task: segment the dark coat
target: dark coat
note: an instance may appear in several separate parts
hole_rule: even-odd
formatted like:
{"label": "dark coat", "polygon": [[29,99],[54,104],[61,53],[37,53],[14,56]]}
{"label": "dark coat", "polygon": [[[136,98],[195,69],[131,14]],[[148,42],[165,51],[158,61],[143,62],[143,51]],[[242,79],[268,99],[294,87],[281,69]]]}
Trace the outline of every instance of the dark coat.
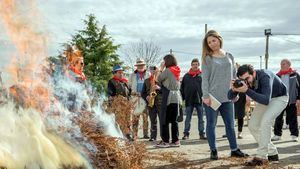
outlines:
{"label": "dark coat", "polygon": [[192,105],[196,103],[198,103],[202,104],[202,79],[201,74],[196,75],[198,76],[193,77],[188,73],[186,73],[183,78],[182,81],[180,89],[182,96],[183,100],[185,100],[185,106],[187,107]]}
{"label": "dark coat", "polygon": [[[294,72],[290,74],[289,75],[289,104],[293,104],[296,103],[297,100],[300,100],[300,76],[298,72]],[[278,75],[280,78],[282,77]]]}
{"label": "dark coat", "polygon": [[244,118],[245,114],[246,97],[246,94],[244,93],[239,93],[239,98],[234,104],[235,117],[239,119]]}
{"label": "dark coat", "polygon": [[108,96],[112,96],[121,95],[125,97],[129,97],[130,95],[131,90],[130,89],[127,84],[127,83],[117,81],[113,78],[109,80],[108,85],[108,92],[107,90]]}
{"label": "dark coat", "polygon": [[[141,95],[142,97],[146,102],[148,106],[148,101],[146,100],[147,96],[151,95],[150,94],[150,90],[151,86],[150,82],[150,78],[146,78],[148,79],[145,79],[142,92]],[[162,100],[161,90],[156,90],[157,96],[156,95],[154,103],[155,105],[158,109],[159,111],[160,109],[160,108]]]}

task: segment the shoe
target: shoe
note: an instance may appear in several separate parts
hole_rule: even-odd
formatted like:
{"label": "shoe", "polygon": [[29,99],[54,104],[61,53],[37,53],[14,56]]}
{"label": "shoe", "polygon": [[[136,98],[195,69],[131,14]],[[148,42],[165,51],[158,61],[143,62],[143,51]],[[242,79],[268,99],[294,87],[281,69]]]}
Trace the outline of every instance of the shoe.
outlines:
{"label": "shoe", "polygon": [[255,157],[250,161],[248,161],[244,164],[247,166],[260,166],[264,165],[268,163],[268,160],[263,159],[261,158]]}
{"label": "shoe", "polygon": [[294,142],[298,142],[298,137],[293,135],[291,135],[291,140]]}
{"label": "shoe", "polygon": [[184,134],[184,137],[183,135],[182,140],[186,140],[189,139],[189,135],[188,134]]}
{"label": "shoe", "polygon": [[180,147],[180,145],[181,145],[179,140],[175,142],[170,144],[170,147]]}
{"label": "shoe", "polygon": [[225,134],[221,136],[223,137],[221,138],[227,138],[227,135]]}
{"label": "shoe", "polygon": [[274,135],[271,139],[271,141],[277,141],[281,140],[281,136]]}
{"label": "shoe", "polygon": [[151,141],[151,142],[156,140],[156,138],[150,138],[149,141]]}
{"label": "shoe", "polygon": [[249,155],[245,153],[244,153],[239,149],[238,149],[234,151],[231,151],[231,157],[239,157],[237,158],[244,157],[248,157]]}
{"label": "shoe", "polygon": [[150,137],[148,135],[144,135],[143,139],[149,139]]}
{"label": "shoe", "polygon": [[217,150],[211,150],[211,154],[210,159],[213,160],[218,160],[218,155]]}
{"label": "shoe", "polygon": [[200,134],[200,140],[207,140],[207,138],[204,134]]}
{"label": "shoe", "polygon": [[162,148],[166,148],[170,147],[170,144],[163,141],[161,141],[154,146],[155,147]]}
{"label": "shoe", "polygon": [[242,139],[243,138],[242,133],[243,132],[238,132],[238,139]]}
{"label": "shoe", "polygon": [[275,163],[275,164],[279,163],[279,157],[277,153],[276,155],[268,156],[268,161],[271,163]]}

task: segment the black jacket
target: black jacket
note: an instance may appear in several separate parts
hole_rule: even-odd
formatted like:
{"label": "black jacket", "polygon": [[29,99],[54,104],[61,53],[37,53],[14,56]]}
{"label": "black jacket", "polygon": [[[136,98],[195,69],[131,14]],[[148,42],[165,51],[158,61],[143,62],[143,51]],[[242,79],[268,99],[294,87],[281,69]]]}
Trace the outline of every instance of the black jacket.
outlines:
{"label": "black jacket", "polygon": [[108,85],[108,92],[107,90],[108,96],[112,96],[121,95],[125,97],[129,97],[130,96],[131,90],[128,86],[127,83],[121,82],[116,81],[116,80],[113,79],[113,78],[109,80]]}
{"label": "black jacket", "polygon": [[[296,103],[297,100],[300,100],[300,76],[298,72],[294,72],[290,74],[289,75],[289,104],[293,104]],[[278,75],[280,78],[282,77]]]}
{"label": "black jacket", "polygon": [[[144,99],[148,106],[148,101],[146,100],[147,96],[151,95],[150,94],[150,90],[151,86],[150,82],[150,78],[146,78],[148,79],[145,79],[142,92],[141,95],[143,99]],[[161,92],[160,90],[156,90],[157,96],[156,95],[155,100],[154,102],[157,107],[160,107],[161,105],[162,99]]]}
{"label": "black jacket", "polygon": [[183,78],[182,81],[180,90],[182,95],[183,100],[185,100],[185,107],[190,106],[196,103],[198,103],[202,104],[202,79],[201,74],[196,75],[198,76],[193,77],[188,73],[186,73]]}

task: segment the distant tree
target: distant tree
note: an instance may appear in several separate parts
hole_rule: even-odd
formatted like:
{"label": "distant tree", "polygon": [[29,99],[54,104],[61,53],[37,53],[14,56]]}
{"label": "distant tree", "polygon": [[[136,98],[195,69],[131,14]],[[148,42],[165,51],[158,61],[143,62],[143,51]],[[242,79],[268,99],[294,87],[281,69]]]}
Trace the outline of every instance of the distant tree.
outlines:
{"label": "distant tree", "polygon": [[122,53],[124,57],[124,63],[131,68],[134,69],[134,65],[136,62],[137,58],[141,58],[145,61],[147,66],[159,64],[159,63],[162,59],[161,52],[161,47],[157,44],[151,40],[144,40],[142,39],[138,42],[134,43],[130,43],[127,47],[123,48]]}
{"label": "distant tree", "polygon": [[84,58],[85,66],[84,72],[88,78],[97,89],[98,92],[104,92],[106,88],[108,80],[110,79],[112,75],[111,71],[113,66],[117,64],[121,64],[118,53],[116,53],[120,45],[115,45],[111,37],[107,32],[105,25],[100,28],[98,22],[93,14],[87,15],[87,20],[84,20],[85,28],[76,32],[72,37],[72,40],[68,43],[71,45],[76,45],[82,52]]}

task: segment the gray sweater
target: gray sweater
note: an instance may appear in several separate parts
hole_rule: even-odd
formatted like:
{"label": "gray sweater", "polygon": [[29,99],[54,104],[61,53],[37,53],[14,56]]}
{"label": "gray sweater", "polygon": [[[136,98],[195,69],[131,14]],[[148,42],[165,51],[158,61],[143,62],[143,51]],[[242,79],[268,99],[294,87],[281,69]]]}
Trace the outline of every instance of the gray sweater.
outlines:
{"label": "gray sweater", "polygon": [[229,53],[226,52],[225,56],[223,57],[215,57],[207,56],[205,62],[206,60],[206,63],[202,63],[202,84],[203,98],[205,99],[209,98],[209,93],[215,97],[218,101],[222,103],[231,101],[227,98],[227,94],[230,88],[231,79],[232,80],[236,78],[236,70],[234,65],[235,65],[233,56]]}
{"label": "gray sweater", "polygon": [[169,69],[170,68],[166,68],[158,77],[158,82],[161,84],[169,90],[170,90],[170,93],[169,93],[167,105],[171,104],[172,103],[176,103],[182,105],[182,99],[180,91],[180,82],[176,80],[175,76],[172,73]]}

